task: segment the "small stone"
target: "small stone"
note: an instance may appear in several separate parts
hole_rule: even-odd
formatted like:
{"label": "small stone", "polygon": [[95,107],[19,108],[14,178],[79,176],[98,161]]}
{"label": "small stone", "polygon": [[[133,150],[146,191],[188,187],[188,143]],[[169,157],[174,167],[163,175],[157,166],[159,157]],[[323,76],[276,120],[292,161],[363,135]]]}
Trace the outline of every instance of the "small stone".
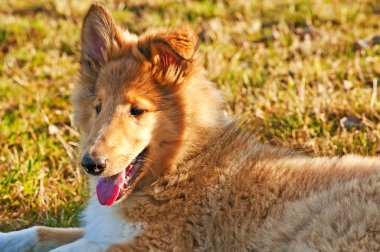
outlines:
{"label": "small stone", "polygon": [[356,50],[360,50],[367,49],[369,46],[368,42],[366,40],[360,39],[356,41],[354,45],[354,49]]}
{"label": "small stone", "polygon": [[348,81],[349,80],[344,80],[343,83],[344,88],[347,90],[351,89],[353,86],[352,82]]}
{"label": "small stone", "polygon": [[362,124],[361,120],[355,117],[350,116],[348,117],[344,117],[340,120],[340,124],[342,128],[349,129],[353,128],[357,129],[361,129],[363,128],[363,124]]}
{"label": "small stone", "polygon": [[372,47],[374,45],[380,44],[380,35],[378,35],[374,36],[371,40]]}
{"label": "small stone", "polygon": [[49,125],[48,130],[49,134],[51,135],[55,135],[59,133],[59,130],[57,126],[53,125]]}

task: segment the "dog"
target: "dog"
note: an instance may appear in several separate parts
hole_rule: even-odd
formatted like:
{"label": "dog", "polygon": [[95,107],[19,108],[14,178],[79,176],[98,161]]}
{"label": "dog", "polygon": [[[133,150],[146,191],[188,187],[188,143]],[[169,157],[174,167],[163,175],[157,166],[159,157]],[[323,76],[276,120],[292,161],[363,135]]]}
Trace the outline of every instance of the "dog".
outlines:
{"label": "dog", "polygon": [[38,226],[18,231],[0,234],[0,251],[262,251],[380,251],[380,159],[354,156],[312,158],[294,151],[257,142],[250,133],[242,129],[237,122],[227,117],[223,111],[223,100],[215,85],[206,79],[202,61],[197,49],[197,35],[189,28],[155,29],[138,36],[120,28],[108,10],[100,4],[93,4],[84,19],[81,40],[81,63],[78,82],[73,93],[74,119],[81,132],[81,164],[89,176],[90,200],[83,214],[83,228],[53,228]]}

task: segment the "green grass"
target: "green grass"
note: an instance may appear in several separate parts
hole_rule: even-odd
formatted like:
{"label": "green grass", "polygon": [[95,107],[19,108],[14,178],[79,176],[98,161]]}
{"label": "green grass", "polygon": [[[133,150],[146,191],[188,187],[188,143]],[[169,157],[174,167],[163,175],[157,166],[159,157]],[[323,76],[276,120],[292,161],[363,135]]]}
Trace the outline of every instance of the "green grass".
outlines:
{"label": "green grass", "polygon": [[[380,35],[378,0],[353,1],[325,0],[249,1],[245,0],[227,1],[147,1],[128,1],[128,5],[116,0],[106,2],[121,25],[133,32],[140,33],[149,28],[160,26],[178,26],[187,22],[201,33],[200,51],[204,57],[209,78],[219,86],[226,98],[226,109],[228,113],[238,115],[257,133],[257,138],[263,141],[300,149],[312,155],[342,155],[348,153],[375,155],[380,151],[380,105],[373,85],[380,82],[380,44],[372,41],[373,36]],[[80,29],[81,21],[90,1],[51,0],[27,1],[9,1],[0,2],[0,230],[16,229],[37,224],[53,226],[75,226],[79,224],[79,213],[87,198],[85,178],[78,167],[78,131],[72,123],[69,96],[75,81],[78,66]],[[361,127],[348,129],[341,126],[344,117],[353,117],[361,121]],[[361,39],[368,42],[365,48],[358,47],[356,42]]]}

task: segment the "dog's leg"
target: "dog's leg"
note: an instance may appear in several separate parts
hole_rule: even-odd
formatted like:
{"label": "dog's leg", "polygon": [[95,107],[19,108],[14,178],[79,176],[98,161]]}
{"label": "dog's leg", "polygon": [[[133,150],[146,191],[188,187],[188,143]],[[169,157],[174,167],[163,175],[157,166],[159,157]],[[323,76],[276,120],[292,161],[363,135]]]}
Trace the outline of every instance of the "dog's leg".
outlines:
{"label": "dog's leg", "polygon": [[48,251],[68,243],[71,243],[79,239],[83,236],[83,230],[79,228],[53,228],[38,226],[27,229],[5,233],[0,233],[0,251],[6,252],[21,251]]}
{"label": "dog's leg", "polygon": [[51,252],[70,252],[83,251],[100,252],[107,251],[107,250],[110,246],[110,244],[104,243],[97,241],[93,241],[86,238],[81,238],[72,243],[67,244],[50,251]]}

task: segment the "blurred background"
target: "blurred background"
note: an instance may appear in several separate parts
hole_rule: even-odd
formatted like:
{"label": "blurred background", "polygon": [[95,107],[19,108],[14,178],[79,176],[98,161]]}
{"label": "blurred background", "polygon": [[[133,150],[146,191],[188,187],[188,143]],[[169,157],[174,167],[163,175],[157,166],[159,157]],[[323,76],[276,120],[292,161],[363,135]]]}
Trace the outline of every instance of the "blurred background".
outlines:
{"label": "blurred background", "polygon": [[[226,98],[226,111],[244,121],[261,141],[297,148],[311,155],[340,155],[351,153],[374,156],[380,153],[380,110],[378,90],[380,75],[380,0],[351,1],[329,0],[272,0],[178,1],[164,0],[118,1],[103,1],[121,26],[139,34],[149,28],[177,26],[188,22],[200,35],[200,50],[204,58],[209,78],[219,86]],[[37,224],[52,226],[75,226],[79,224],[79,213],[87,199],[85,179],[78,165],[78,143],[79,133],[71,118],[70,93],[75,84],[79,58],[81,21],[91,1],[49,0],[22,1],[18,0],[1,0],[0,6],[0,230],[11,230]]]}

